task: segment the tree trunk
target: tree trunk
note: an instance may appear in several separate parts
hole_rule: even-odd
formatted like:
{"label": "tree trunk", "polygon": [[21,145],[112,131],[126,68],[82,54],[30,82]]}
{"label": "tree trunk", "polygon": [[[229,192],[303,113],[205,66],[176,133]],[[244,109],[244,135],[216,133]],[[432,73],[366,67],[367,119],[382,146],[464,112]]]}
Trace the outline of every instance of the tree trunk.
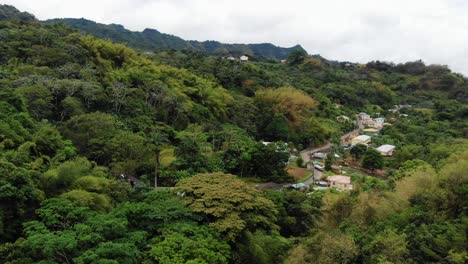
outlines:
{"label": "tree trunk", "polygon": [[160,162],[160,153],[158,150],[155,154],[155,168],[154,183],[155,181],[154,186],[156,188],[158,188],[158,178]]}

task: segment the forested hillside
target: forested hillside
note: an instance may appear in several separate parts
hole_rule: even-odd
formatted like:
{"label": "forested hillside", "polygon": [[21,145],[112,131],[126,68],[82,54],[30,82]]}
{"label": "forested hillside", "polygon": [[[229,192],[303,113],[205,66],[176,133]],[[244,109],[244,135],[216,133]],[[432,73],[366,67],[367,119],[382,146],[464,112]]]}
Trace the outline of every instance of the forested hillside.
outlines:
{"label": "forested hillside", "polygon": [[269,43],[255,44],[227,44],[216,41],[205,41],[185,40],[176,36],[162,33],[155,29],[146,29],[141,32],[137,32],[126,29],[121,25],[115,24],[106,25],[82,18],[81,19],[67,18],[62,19],[50,19],[43,22],[48,24],[63,23],[77,29],[81,32],[86,34],[90,34],[99,38],[108,39],[118,43],[122,43],[126,44],[130,47],[151,52],[170,49],[195,51],[210,54],[215,54],[219,56],[240,56],[244,54],[260,58],[265,58],[281,60],[286,58],[291,51],[298,50],[305,51],[300,45],[289,48],[279,47]]}
{"label": "forested hillside", "polygon": [[[333,62],[298,50],[290,53],[287,62],[243,62],[192,51],[164,50],[150,54],[81,33],[63,24],[43,24],[9,6],[0,6],[0,263],[331,263],[467,263],[468,153],[468,79],[442,65],[426,65],[420,61],[397,64],[378,62],[363,64]],[[301,150],[330,144],[334,155],[328,155],[326,167],[346,167],[355,187],[351,192],[329,189],[304,192],[293,190],[259,190],[258,184],[288,184],[300,181],[288,172],[303,166],[298,156]],[[377,153],[378,164],[366,167],[364,160],[376,153],[374,149],[344,148],[339,136],[356,129],[356,124],[337,120],[338,116],[354,117],[359,111],[393,120],[372,137],[373,144],[394,144],[397,148],[395,155],[384,159]],[[395,105],[412,105],[394,112]]]}

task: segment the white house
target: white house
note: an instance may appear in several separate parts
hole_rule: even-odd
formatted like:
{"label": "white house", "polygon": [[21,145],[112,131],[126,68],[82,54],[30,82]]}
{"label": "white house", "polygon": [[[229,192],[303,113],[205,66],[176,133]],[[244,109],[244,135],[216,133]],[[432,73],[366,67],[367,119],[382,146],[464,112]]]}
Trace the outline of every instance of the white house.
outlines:
{"label": "white house", "polygon": [[392,156],[395,148],[395,146],[387,144],[381,146],[376,149],[382,156]]}
{"label": "white house", "polygon": [[368,144],[370,142],[371,138],[370,136],[366,135],[361,135],[356,137],[351,140],[351,143],[353,146],[359,144]]}
{"label": "white house", "polygon": [[248,61],[249,59],[249,57],[245,55],[241,55],[243,56],[240,56],[240,60],[243,61]]}

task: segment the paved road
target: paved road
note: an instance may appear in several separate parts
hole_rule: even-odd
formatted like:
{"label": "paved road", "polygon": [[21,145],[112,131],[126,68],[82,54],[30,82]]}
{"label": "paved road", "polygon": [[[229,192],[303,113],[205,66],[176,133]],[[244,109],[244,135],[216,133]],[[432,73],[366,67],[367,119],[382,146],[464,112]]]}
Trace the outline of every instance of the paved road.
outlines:
{"label": "paved road", "polygon": [[323,172],[319,170],[315,169],[314,168],[313,174],[310,178],[302,182],[306,185],[310,185],[317,181],[319,181],[323,176]]}
{"label": "paved road", "polygon": [[[306,164],[308,162],[311,160],[311,157],[314,153],[328,150],[331,148],[331,144],[332,143],[328,142],[327,143],[321,146],[313,148],[306,149],[300,152],[300,155]],[[364,126],[360,120],[358,115],[356,115],[356,119],[358,127],[356,129],[341,136],[341,139],[344,140],[348,138],[352,135],[359,132],[359,130],[364,128]]]}
{"label": "paved road", "polygon": [[327,150],[331,148],[331,144],[332,143],[328,142],[327,143],[321,146],[314,148],[306,149],[300,152],[300,154],[305,163],[309,162],[311,159],[311,155],[315,154],[314,153],[323,151]]}

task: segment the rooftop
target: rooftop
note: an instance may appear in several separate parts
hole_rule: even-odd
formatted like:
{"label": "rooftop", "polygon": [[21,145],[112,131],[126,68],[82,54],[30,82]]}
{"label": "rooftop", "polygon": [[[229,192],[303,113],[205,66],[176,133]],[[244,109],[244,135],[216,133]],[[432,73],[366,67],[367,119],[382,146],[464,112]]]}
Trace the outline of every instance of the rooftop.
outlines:
{"label": "rooftop", "polygon": [[350,184],[351,182],[351,178],[348,176],[337,175],[333,176],[329,176],[327,179],[328,181],[341,183],[344,184]]}
{"label": "rooftop", "polygon": [[355,138],[355,139],[365,141],[370,139],[371,137],[367,135],[360,135],[356,137]]}
{"label": "rooftop", "polygon": [[386,144],[384,145],[383,145],[377,148],[378,151],[383,152],[387,152],[395,149],[395,146],[387,144]]}
{"label": "rooftop", "polygon": [[308,188],[308,187],[306,184],[302,183],[296,183],[298,184],[292,184],[291,187],[295,188],[293,189]]}

